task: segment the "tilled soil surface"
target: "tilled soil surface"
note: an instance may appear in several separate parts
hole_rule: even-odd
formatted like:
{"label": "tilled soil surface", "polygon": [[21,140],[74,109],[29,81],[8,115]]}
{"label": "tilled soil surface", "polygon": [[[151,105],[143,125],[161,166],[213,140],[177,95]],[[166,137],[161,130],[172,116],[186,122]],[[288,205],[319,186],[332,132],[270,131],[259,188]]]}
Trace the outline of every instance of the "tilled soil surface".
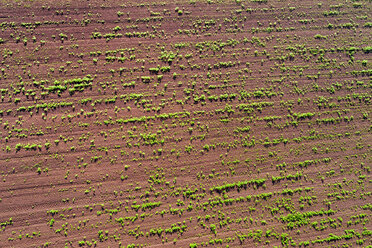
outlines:
{"label": "tilled soil surface", "polygon": [[371,203],[371,54],[371,1],[327,1],[263,0],[115,1],[111,0],[83,1],[10,1],[0,2],[0,124],[0,228],[0,247],[297,247],[370,247],[372,232],[370,223]]}

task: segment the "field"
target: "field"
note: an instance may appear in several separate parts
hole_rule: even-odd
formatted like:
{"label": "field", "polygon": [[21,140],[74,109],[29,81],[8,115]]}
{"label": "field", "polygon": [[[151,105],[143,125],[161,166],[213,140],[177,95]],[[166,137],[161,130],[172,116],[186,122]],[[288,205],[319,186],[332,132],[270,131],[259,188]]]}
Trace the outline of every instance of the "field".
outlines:
{"label": "field", "polygon": [[1,0],[0,5],[0,172],[0,247],[182,247],[189,248],[214,247],[372,247],[371,203],[372,125],[371,121],[372,57],[372,0],[302,0],[184,0],[180,1],[118,0],[57,1],[47,0]]}

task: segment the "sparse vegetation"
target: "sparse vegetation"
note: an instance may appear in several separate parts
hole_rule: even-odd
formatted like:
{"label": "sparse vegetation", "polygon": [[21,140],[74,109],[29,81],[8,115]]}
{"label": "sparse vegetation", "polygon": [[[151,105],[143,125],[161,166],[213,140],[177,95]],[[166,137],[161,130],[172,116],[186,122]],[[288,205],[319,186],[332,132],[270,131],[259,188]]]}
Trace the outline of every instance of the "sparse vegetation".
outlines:
{"label": "sparse vegetation", "polygon": [[0,136],[1,198],[0,247],[146,247],[157,245],[168,247],[367,247],[371,246],[370,214],[371,208],[371,70],[370,1],[322,1],[314,2],[254,0],[146,1],[17,1],[11,0],[0,3],[0,62]]}

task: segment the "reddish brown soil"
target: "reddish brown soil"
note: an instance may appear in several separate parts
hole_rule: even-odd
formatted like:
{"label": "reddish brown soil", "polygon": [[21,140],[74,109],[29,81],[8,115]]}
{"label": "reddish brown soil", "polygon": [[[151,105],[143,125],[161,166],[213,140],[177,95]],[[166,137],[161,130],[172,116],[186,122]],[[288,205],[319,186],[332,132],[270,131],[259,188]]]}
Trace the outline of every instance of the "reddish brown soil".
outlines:
{"label": "reddish brown soil", "polygon": [[36,1],[1,1],[0,6],[0,96],[0,167],[2,178],[0,182],[0,247],[314,247],[367,247],[371,245],[370,211],[371,193],[371,43],[370,34],[372,6],[369,1],[206,1],[202,0],[178,1]]}

